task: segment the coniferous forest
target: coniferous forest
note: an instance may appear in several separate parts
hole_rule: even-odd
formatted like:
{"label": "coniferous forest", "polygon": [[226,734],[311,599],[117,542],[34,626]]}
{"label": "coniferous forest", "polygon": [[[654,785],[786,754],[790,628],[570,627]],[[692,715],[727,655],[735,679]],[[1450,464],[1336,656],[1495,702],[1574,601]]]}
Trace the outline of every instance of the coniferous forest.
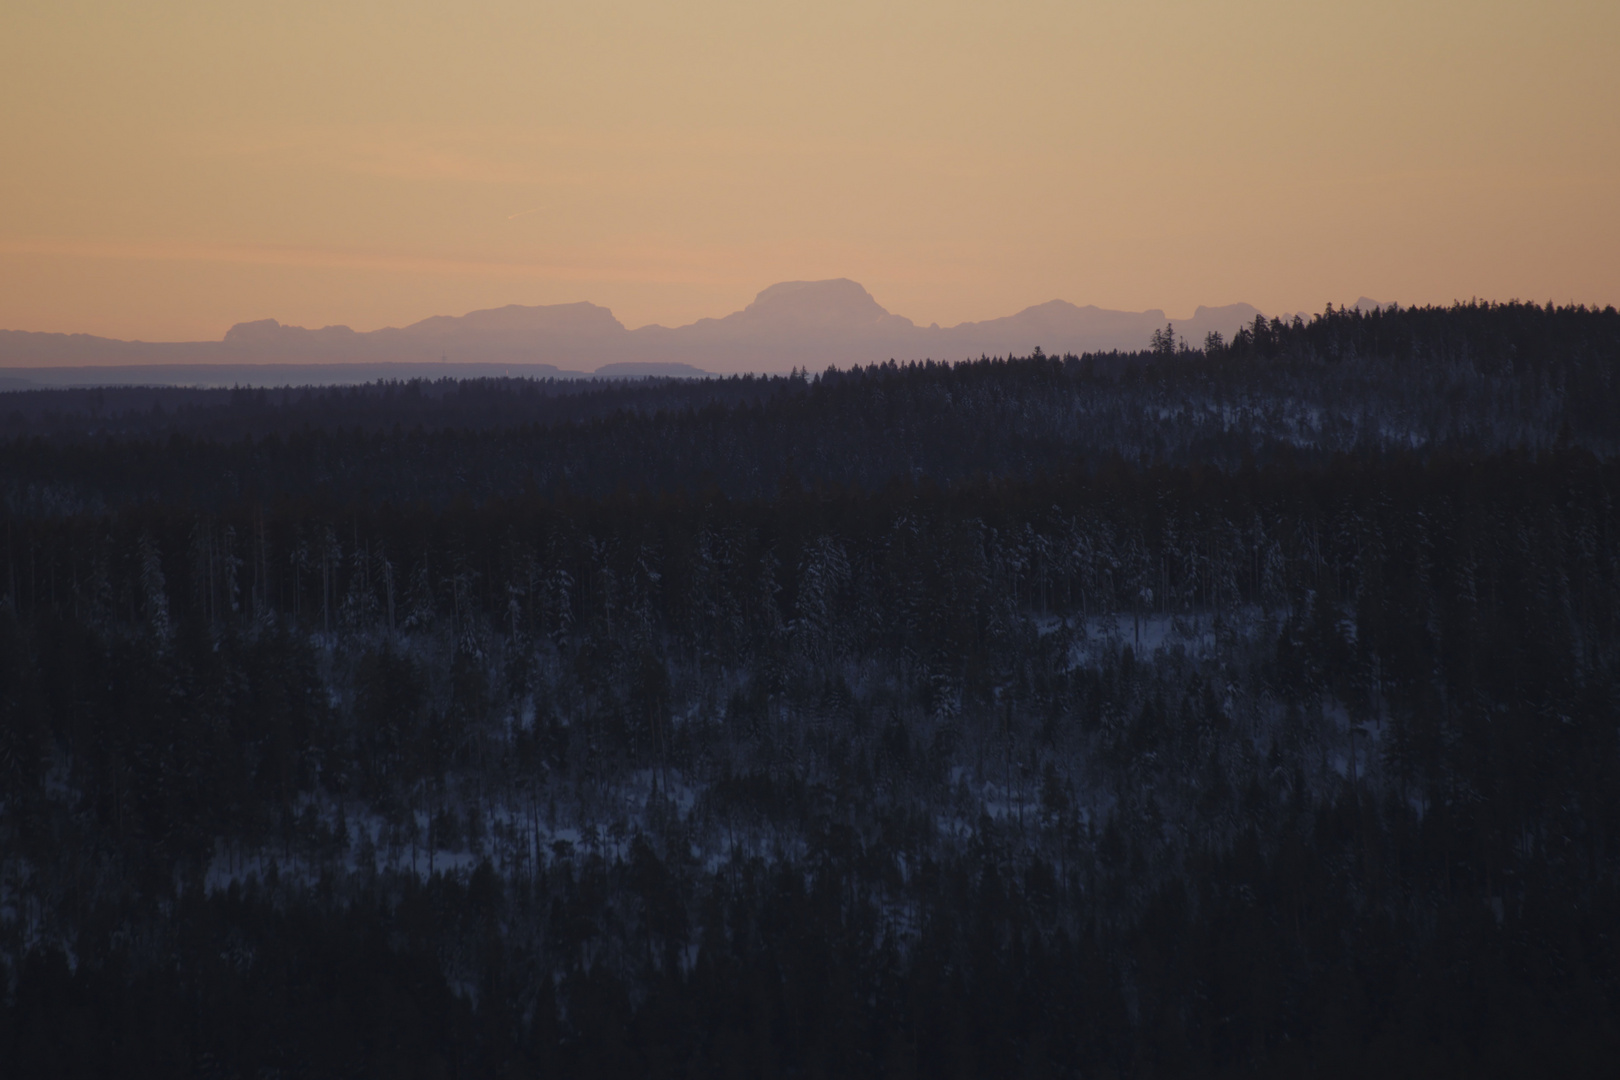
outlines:
{"label": "coniferous forest", "polygon": [[438,381],[317,389],[107,389],[0,393],[0,1073],[10,1076],[389,1077],[758,1077],[1611,1076],[1620,1036],[1620,312],[1477,302],[1440,309],[1335,310],[1188,345],[1167,329],[1142,353],[894,364],[786,376],[628,382]]}

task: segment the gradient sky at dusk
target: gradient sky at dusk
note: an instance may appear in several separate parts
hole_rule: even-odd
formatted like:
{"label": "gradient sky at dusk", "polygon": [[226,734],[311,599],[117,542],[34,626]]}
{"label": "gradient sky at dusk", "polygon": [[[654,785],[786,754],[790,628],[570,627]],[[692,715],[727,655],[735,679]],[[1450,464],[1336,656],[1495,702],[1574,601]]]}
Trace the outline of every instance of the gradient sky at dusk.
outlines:
{"label": "gradient sky at dusk", "polygon": [[863,283],[883,305],[924,325],[1000,316],[1051,298],[1182,316],[1198,304],[1253,303],[1268,311],[1313,310],[1364,295],[1413,304],[1473,297],[1620,303],[1620,4],[1459,2],[871,2],[308,2],[7,0],[0,17],[0,327],[163,339],[218,338],[233,322],[259,318],[366,329],[494,305],[594,300],[632,326],[729,313],[773,281],[847,276]]}

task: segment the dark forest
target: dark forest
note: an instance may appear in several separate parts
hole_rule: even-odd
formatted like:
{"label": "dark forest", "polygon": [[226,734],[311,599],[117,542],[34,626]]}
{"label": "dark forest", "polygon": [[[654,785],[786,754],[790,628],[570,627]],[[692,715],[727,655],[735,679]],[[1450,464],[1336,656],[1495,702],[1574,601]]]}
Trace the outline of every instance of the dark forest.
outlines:
{"label": "dark forest", "polygon": [[1168,329],[1140,353],[886,364],[787,376],[626,382],[442,381],[299,389],[113,388],[0,393],[0,1074],[11,1076],[388,1077],[758,1077],[1611,1076],[1620,1040],[1620,312],[1477,302],[1448,308],[1337,310],[1189,345]]}

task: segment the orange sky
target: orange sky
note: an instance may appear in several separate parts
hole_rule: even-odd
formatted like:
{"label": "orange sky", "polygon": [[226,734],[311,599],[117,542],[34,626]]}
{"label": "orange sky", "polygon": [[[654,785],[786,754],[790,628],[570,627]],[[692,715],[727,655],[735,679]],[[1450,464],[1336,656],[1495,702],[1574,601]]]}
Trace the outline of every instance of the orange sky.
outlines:
{"label": "orange sky", "polygon": [[85,332],[152,340],[217,338],[234,322],[258,318],[369,329],[501,304],[595,300],[631,326],[729,313],[773,281],[850,276],[887,307],[924,325],[993,317],[1053,298],[1185,317],[1195,305],[1247,301],[1274,312],[1371,297],[1410,303],[1477,297],[1620,303],[1620,3],[1147,1],[958,3],[585,2],[86,2],[7,0],[0,17],[0,328]]}

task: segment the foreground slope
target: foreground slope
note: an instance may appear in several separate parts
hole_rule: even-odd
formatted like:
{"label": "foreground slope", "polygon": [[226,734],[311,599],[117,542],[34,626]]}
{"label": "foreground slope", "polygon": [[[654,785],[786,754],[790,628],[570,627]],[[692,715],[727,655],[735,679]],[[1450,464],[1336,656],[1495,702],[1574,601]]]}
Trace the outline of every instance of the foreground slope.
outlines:
{"label": "foreground slope", "polygon": [[507,382],[296,392],[111,391],[16,395],[21,433],[0,447],[0,1058],[26,1075],[1287,1075],[1606,1075],[1620,1046],[1620,620],[1620,315],[1516,306],[1323,315],[1309,324],[1256,323],[1222,354],[1115,355],[598,388]]}

